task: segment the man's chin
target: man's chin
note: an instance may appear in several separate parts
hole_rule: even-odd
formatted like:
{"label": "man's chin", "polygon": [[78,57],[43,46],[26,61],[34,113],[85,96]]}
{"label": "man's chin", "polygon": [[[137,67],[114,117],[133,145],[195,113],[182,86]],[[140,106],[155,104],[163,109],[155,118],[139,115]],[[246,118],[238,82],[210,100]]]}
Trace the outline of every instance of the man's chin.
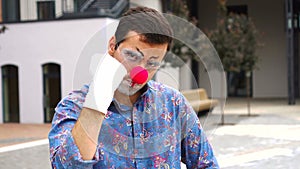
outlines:
{"label": "man's chin", "polygon": [[131,96],[137,93],[137,91],[133,91],[127,90],[118,89],[119,92],[125,95],[130,96]]}
{"label": "man's chin", "polygon": [[143,86],[139,85],[140,86],[135,86],[131,87],[127,85],[121,84],[118,88],[117,90],[121,93],[128,96],[131,96],[137,93]]}

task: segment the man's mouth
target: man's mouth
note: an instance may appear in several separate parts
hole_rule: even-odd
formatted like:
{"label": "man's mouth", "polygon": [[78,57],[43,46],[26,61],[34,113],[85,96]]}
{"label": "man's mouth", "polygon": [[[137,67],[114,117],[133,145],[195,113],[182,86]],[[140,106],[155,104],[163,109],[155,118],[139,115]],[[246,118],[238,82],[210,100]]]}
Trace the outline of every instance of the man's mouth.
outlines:
{"label": "man's mouth", "polygon": [[135,86],[130,78],[127,78],[123,80],[123,84],[127,86],[129,87],[127,88],[134,88],[136,85]]}

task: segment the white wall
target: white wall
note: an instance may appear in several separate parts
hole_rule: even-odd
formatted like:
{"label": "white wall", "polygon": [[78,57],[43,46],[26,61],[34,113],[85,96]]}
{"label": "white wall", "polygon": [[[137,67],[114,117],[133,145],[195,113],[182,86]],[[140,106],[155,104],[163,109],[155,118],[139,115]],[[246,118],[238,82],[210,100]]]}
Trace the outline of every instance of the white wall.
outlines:
{"label": "white wall", "polygon": [[23,1],[25,0],[20,0],[20,16],[22,21],[29,20],[36,20],[37,18],[37,5],[36,0],[29,0]]}
{"label": "white wall", "polygon": [[[10,29],[3,34],[2,33],[0,40],[0,67],[6,64],[14,64],[18,66],[19,70],[20,118],[20,123],[43,123],[43,110],[42,99],[43,95],[42,70],[42,65],[49,62],[56,63],[61,65],[61,77],[62,97],[68,94],[73,88],[73,77],[78,61],[84,60],[83,56],[79,57],[87,42],[91,39],[95,39],[94,35],[104,35],[101,37],[97,37],[98,41],[95,45],[102,49],[106,48],[107,42],[109,37],[104,33],[98,31],[113,20],[109,19],[99,18],[97,19],[71,20],[59,21],[39,22],[12,24],[5,24]],[[0,91],[1,95],[0,100],[0,110],[2,111],[2,87],[0,86]],[[88,76],[89,72],[87,67],[85,67],[86,71],[82,73],[82,77]],[[0,115],[0,123],[3,122],[2,116],[2,112]],[[0,85],[2,85],[2,83],[0,78]],[[92,56],[87,56],[87,59]]]}
{"label": "white wall", "polygon": [[130,3],[133,3],[134,5],[147,6],[147,7],[155,9],[161,12],[162,12],[162,8],[161,1],[159,0],[130,0]]}
{"label": "white wall", "polygon": [[160,69],[156,74],[155,80],[171,87],[172,87],[176,89],[180,89],[179,73],[179,68],[165,67],[167,68]]}
{"label": "white wall", "polygon": [[180,86],[179,90],[186,90],[191,89],[192,85],[192,80],[194,80],[195,79],[193,75],[193,73],[191,69],[191,59],[189,59],[180,69],[179,74],[180,78],[179,76],[180,83],[179,81]]}
{"label": "white wall", "polygon": [[[254,71],[253,78],[253,97],[257,98],[264,97],[287,97],[287,70],[286,47],[286,43],[284,27],[285,22],[284,19],[285,15],[284,10],[284,0],[275,0],[271,2],[267,1],[251,0],[228,0],[228,5],[248,5],[248,14],[254,21],[259,31],[264,34],[261,38],[262,42],[265,44],[263,48],[259,49],[257,53],[260,57],[259,70]],[[211,1],[200,0],[198,4],[199,6],[199,24],[201,29],[211,29],[215,27],[217,14],[217,0]],[[200,80],[200,86],[204,86],[208,84]],[[202,79],[203,75],[199,78]]]}
{"label": "white wall", "polygon": [[155,80],[171,87],[178,90],[182,90],[191,89],[192,84],[192,80],[194,80],[193,74],[191,70],[191,61],[189,61],[181,67],[180,68],[178,67],[174,68],[169,66],[159,70],[156,74],[156,78]]}

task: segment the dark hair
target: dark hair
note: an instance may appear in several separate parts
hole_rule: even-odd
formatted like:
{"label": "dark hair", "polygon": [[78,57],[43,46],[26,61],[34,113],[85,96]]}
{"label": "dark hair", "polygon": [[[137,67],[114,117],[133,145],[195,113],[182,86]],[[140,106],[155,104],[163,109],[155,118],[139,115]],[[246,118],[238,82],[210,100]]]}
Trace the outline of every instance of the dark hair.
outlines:
{"label": "dark hair", "polygon": [[135,7],[137,8],[132,8],[127,11],[120,20],[117,29],[115,33],[116,40],[116,44],[115,48],[117,48],[125,39],[129,31],[133,31],[139,34],[141,34],[144,42],[152,44],[161,44],[168,43],[168,51],[172,42],[172,29],[167,20],[162,14],[155,10],[147,7]]}

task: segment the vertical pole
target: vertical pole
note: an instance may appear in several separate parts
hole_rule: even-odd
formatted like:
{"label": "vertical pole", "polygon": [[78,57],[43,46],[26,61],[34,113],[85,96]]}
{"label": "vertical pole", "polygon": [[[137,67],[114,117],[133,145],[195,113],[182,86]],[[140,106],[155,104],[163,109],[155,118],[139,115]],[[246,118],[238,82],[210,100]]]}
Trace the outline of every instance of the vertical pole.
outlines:
{"label": "vertical pole", "polygon": [[[295,98],[299,97],[299,21],[296,29],[294,32],[294,79],[295,93],[294,91],[295,95]],[[297,20],[299,19],[297,18],[296,18]]]}
{"label": "vertical pole", "polygon": [[250,103],[250,80],[251,72],[250,71],[246,71],[246,83],[247,97],[247,104],[248,116],[251,116]]}
{"label": "vertical pole", "polygon": [[295,1],[294,8],[294,20],[295,26],[294,24],[295,29],[294,34],[294,76],[295,94],[295,98],[299,97],[299,78],[299,39],[300,21],[300,3],[299,1]]}
{"label": "vertical pole", "polygon": [[224,113],[225,104],[227,93],[227,84],[226,75],[227,75],[224,71],[221,76],[221,84],[220,99],[221,103],[220,101],[221,113],[221,125],[225,125],[225,111]]}
{"label": "vertical pole", "polygon": [[288,68],[288,104],[290,105],[294,105],[295,103],[295,92],[294,73],[294,30],[293,11],[293,0],[286,0],[286,16],[287,24],[286,22],[287,28],[286,30],[287,34],[287,50]]}

